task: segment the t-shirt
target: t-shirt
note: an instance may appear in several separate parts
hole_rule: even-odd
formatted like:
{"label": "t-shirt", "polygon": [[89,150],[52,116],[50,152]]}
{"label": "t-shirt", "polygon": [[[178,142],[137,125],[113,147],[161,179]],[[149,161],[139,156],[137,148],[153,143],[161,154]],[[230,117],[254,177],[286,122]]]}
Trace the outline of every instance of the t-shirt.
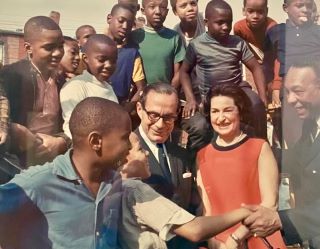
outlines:
{"label": "t-shirt", "polygon": [[234,28],[234,34],[240,36],[241,38],[257,47],[261,50],[263,50],[264,42],[266,35],[266,33],[269,29],[277,24],[274,20],[268,17],[267,18],[266,23],[260,29],[254,30],[254,31],[250,29],[245,18],[235,23]]}
{"label": "t-shirt", "polygon": [[62,109],[62,115],[64,120],[63,129],[65,134],[71,138],[71,134],[69,128],[69,121],[72,112],[75,107],[79,102],[88,97],[99,97],[107,99],[118,103],[117,98],[110,84],[106,82],[100,82],[92,75],[85,70],[82,75],[77,76],[73,78],[65,84],[62,88],[60,92],[60,101]]}
{"label": "t-shirt", "polygon": [[193,37],[189,37],[185,36],[185,35],[181,29],[180,23],[176,24],[173,29],[174,30],[178,32],[182,39],[184,46],[187,47],[192,39],[193,39],[204,33],[205,31],[204,21],[202,15],[198,14],[197,17],[197,25],[195,33]]}
{"label": "t-shirt", "polygon": [[174,64],[182,62],[185,55],[185,49],[183,45],[182,40],[178,33],[176,31],[163,27],[161,30],[157,31],[147,27],[135,30],[131,33],[130,42],[135,44],[139,47],[139,51],[142,58],[147,82],[149,84],[160,82],[165,83],[170,83],[174,75]]}
{"label": "t-shirt", "polygon": [[212,85],[224,83],[232,83],[239,84],[242,80],[242,78],[240,62],[246,62],[253,58],[254,56],[248,47],[245,41],[238,36],[230,35],[228,39],[223,43],[216,40],[206,33],[204,33],[191,41],[188,47],[184,61],[190,65],[195,66],[197,78],[196,82],[199,86],[201,93],[205,95]]}
{"label": "t-shirt", "polygon": [[159,194],[148,185],[138,180],[128,179],[123,181],[122,208],[122,221],[119,228],[119,241],[121,249],[167,249],[166,242],[175,236],[170,230],[174,225],[182,225],[189,222],[195,218],[195,217],[174,203]]}

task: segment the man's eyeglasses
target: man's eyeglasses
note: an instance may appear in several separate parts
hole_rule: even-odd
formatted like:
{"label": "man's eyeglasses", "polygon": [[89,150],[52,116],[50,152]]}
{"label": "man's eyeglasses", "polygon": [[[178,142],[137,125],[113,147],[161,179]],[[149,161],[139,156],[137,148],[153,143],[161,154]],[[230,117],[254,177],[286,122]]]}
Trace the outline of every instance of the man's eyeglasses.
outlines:
{"label": "man's eyeglasses", "polygon": [[142,105],[141,105],[143,110],[145,111],[147,115],[149,120],[153,123],[156,123],[161,117],[163,121],[163,122],[167,124],[171,124],[175,122],[176,119],[177,121],[177,116],[175,115],[160,115],[159,113],[150,111],[150,112],[146,110],[146,108]]}

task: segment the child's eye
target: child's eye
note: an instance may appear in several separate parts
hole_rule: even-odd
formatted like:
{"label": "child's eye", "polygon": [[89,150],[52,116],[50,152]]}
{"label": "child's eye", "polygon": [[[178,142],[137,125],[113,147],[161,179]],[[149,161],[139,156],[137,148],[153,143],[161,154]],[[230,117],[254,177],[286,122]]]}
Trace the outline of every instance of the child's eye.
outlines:
{"label": "child's eye", "polygon": [[187,3],[185,3],[179,6],[180,8],[185,9],[187,7]]}

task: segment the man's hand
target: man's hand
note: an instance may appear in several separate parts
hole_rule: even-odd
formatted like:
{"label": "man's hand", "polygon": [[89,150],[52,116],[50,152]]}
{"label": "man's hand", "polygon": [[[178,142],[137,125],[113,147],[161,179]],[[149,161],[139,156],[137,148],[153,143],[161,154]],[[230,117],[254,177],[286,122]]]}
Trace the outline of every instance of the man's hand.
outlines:
{"label": "man's hand", "polygon": [[64,153],[67,149],[67,147],[66,143],[64,139],[60,137],[55,137],[45,134],[41,133],[37,133],[36,136],[42,139],[42,144],[36,148],[36,155],[38,158],[47,157],[49,161],[50,160],[54,159],[57,155]]}
{"label": "man's hand", "polygon": [[277,212],[271,209],[262,206],[256,205],[250,206],[248,205],[242,206],[252,211],[253,213],[243,221],[243,224],[246,225],[254,236],[265,237],[272,234],[276,231],[282,228],[282,226],[280,218]]}
{"label": "man's hand", "polygon": [[197,104],[195,100],[193,99],[191,100],[187,100],[183,109],[182,116],[182,118],[187,119],[189,119],[192,115],[193,117],[197,108]]}

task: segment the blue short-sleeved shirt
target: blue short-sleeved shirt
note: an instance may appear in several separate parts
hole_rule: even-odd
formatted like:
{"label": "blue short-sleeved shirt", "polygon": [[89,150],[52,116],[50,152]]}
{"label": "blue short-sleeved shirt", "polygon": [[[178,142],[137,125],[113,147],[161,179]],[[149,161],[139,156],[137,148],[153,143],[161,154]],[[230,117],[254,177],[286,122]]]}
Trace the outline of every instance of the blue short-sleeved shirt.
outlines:
{"label": "blue short-sleeved shirt", "polygon": [[[32,167],[18,175],[7,184],[0,186],[0,245],[4,245],[14,243],[14,248],[26,248],[35,249],[40,248],[79,249],[83,248],[85,249],[98,248],[102,236],[109,238],[109,241],[104,241],[105,248],[115,248],[116,238],[116,232],[107,236],[102,233],[107,231],[109,226],[117,224],[119,207],[117,202],[113,201],[110,192],[114,192],[114,180],[101,183],[99,191],[96,198],[93,197],[73,168],[70,158],[71,154],[69,150],[65,155],[58,156],[52,163],[47,163],[42,166],[36,166]],[[113,179],[116,175],[113,172]],[[115,232],[118,227],[114,227]]]}

